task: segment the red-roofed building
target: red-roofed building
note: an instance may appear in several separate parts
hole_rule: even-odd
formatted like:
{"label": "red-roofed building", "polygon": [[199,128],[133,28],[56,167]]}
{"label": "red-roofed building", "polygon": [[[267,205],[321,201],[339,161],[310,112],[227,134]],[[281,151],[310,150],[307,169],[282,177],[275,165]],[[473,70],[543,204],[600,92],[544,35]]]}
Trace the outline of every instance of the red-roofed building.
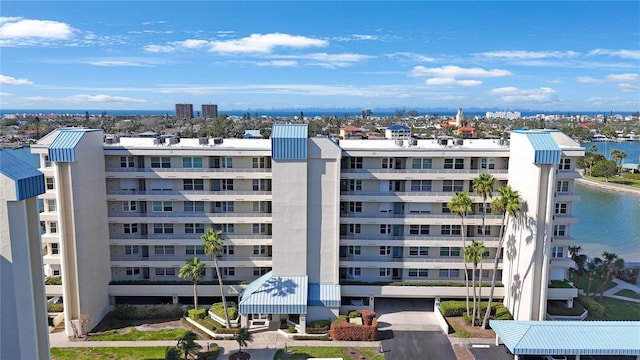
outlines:
{"label": "red-roofed building", "polygon": [[346,126],[340,129],[340,138],[344,139],[355,138],[362,138],[363,132],[364,131],[360,128],[352,126]]}
{"label": "red-roofed building", "polygon": [[463,137],[464,138],[475,138],[477,137],[476,130],[474,127],[461,127],[457,129],[457,133],[458,135]]}

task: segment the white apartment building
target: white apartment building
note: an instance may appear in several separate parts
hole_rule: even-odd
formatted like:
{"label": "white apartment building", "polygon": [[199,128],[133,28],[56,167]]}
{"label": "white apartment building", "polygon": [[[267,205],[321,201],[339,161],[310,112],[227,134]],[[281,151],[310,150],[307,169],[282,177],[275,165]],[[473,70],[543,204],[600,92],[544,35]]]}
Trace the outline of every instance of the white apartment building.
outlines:
{"label": "white apartment building", "polygon": [[[491,281],[492,259],[497,250],[502,216],[490,213],[471,189],[473,179],[487,171],[496,178],[495,189],[508,183],[524,196],[523,217],[529,219],[526,226],[514,221],[507,235],[518,251],[500,264],[498,278],[505,286],[496,288],[496,296],[510,305],[517,320],[544,319],[547,299],[572,301],[577,289],[548,289],[549,280],[563,280],[572,264],[567,249],[574,242],[570,235],[572,202],[579,200],[573,193],[573,180],[577,175],[574,162],[585,151],[571,139],[556,131],[513,132],[511,141],[470,139],[442,141],[432,140],[342,140],[338,143],[326,137],[307,138],[307,125],[275,124],[270,139],[201,139],[106,137],[99,130],[63,129],[53,131],[31,149],[40,156],[47,190],[42,196],[46,207],[40,218],[47,226],[42,242],[52,250],[45,258],[45,273],[63,276],[62,294],[69,321],[86,312],[97,323],[113,304],[125,302],[192,302],[192,285],[176,283],[179,268],[195,255],[207,264],[204,285],[199,285],[199,296],[208,299],[220,296],[219,287],[206,284],[215,280],[213,261],[203,252],[201,236],[209,226],[224,231],[225,253],[218,258],[228,298],[237,298],[245,321],[256,316],[298,314],[301,321],[336,317],[339,311],[357,308],[373,308],[376,297],[464,298],[465,287],[427,286],[392,286],[397,281],[439,282],[446,281],[465,282],[461,231],[468,239],[484,240],[489,258],[483,261],[482,280]],[[462,230],[460,218],[449,212],[447,204],[458,191],[468,191],[473,199],[473,209]],[[516,279],[517,292],[506,291]],[[483,230],[481,212],[485,211],[486,225]]]}

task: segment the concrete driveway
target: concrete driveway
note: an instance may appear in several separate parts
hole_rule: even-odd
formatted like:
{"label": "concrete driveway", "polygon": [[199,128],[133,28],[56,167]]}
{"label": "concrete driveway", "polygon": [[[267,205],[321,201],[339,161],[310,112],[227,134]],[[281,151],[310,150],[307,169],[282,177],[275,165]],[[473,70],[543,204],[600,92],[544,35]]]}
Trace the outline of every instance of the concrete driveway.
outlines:
{"label": "concrete driveway", "polygon": [[457,359],[448,338],[439,327],[433,311],[433,299],[397,299],[377,298],[375,302],[375,309],[378,319],[378,328],[380,332],[381,344],[386,360],[393,360],[418,359],[423,360],[436,359],[440,360]]}

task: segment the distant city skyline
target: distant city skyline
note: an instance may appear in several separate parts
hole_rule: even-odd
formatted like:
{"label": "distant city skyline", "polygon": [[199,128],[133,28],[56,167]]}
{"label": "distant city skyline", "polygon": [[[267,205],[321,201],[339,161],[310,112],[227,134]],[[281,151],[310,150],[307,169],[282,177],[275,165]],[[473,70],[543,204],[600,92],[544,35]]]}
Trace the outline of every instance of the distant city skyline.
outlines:
{"label": "distant city skyline", "polygon": [[380,109],[469,108],[510,110],[587,111],[636,111],[640,109],[640,1],[492,2],[488,1],[450,2],[415,1],[411,2],[293,2],[193,2],[159,1],[116,2],[96,1],[66,2],[3,1],[0,22],[0,109],[56,109],[159,110],[174,109],[177,103],[191,103],[197,111],[202,104],[217,104],[220,111],[250,109],[311,109],[362,108]]}

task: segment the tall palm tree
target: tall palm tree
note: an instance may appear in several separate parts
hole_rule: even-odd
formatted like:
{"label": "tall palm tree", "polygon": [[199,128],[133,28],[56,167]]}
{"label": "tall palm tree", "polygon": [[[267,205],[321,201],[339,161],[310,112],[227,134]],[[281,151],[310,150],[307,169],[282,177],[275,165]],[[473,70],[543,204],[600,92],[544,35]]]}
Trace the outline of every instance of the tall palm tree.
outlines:
{"label": "tall palm tree", "polygon": [[611,279],[618,269],[624,268],[624,259],[619,258],[617,254],[604,251],[602,255],[603,260],[602,269],[602,282],[599,288],[596,292],[596,295],[599,291],[600,295],[600,301],[602,301],[604,292],[607,284]]}
{"label": "tall palm tree", "polygon": [[473,306],[472,315],[472,326],[475,326],[476,322],[476,310],[480,311],[479,306],[479,301],[476,290],[476,271],[477,271],[479,262],[481,262],[483,256],[484,250],[484,245],[482,241],[473,240],[471,244],[464,249],[464,254],[465,262],[469,262],[473,264],[472,271]]}
{"label": "tall palm tree", "polygon": [[222,254],[224,249],[223,242],[224,241],[221,236],[222,230],[213,230],[213,228],[209,228],[201,237],[204,243],[204,249],[205,253],[211,256],[214,262],[223,304],[223,308],[225,315],[226,327],[231,329],[231,326],[227,308],[226,297],[225,298],[223,283],[217,258],[217,256]]}
{"label": "tall palm tree", "polygon": [[600,258],[596,257],[596,258],[589,260],[586,267],[587,273],[588,284],[587,285],[587,291],[586,295],[590,297],[591,291],[591,285],[593,280],[600,270],[601,264],[602,264],[602,260]]}
{"label": "tall palm tree", "polygon": [[198,309],[198,301],[197,288],[198,280],[204,275],[205,264],[199,261],[198,257],[194,257],[193,259],[187,260],[185,265],[180,268],[178,275],[181,278],[188,278],[193,281],[194,289],[194,303],[195,309]]}
{"label": "tall palm tree", "polygon": [[[461,232],[463,249],[466,248],[466,231],[465,227],[464,222],[465,217],[472,211],[472,201],[467,192],[463,192],[456,193],[456,194],[447,205],[450,211],[454,213],[461,218]],[[466,310],[468,316],[469,314],[469,293],[468,274],[467,263],[464,262],[465,281],[466,293]]]}
{"label": "tall palm tree", "polygon": [[236,340],[239,346],[239,352],[242,353],[242,347],[247,347],[248,343],[253,341],[253,336],[246,327],[241,327],[238,332],[236,336]]}
{"label": "tall palm tree", "polygon": [[178,340],[177,347],[183,351],[184,355],[184,359],[186,360],[189,356],[198,352],[202,347],[201,345],[196,342],[197,336],[194,332],[188,331]]}
{"label": "tall palm tree", "polygon": [[578,245],[574,246],[569,246],[568,249],[571,255],[571,259],[575,262],[575,268],[570,268],[570,279],[576,283],[578,282],[580,277],[583,273],[587,258],[585,254],[581,254],[581,246]]}
{"label": "tall palm tree", "polygon": [[492,198],[495,180],[494,176],[488,173],[483,173],[473,180],[472,185],[473,191],[477,196],[481,196],[483,200],[482,223],[482,238],[484,242],[485,230],[485,217],[487,206],[487,199]]}
{"label": "tall palm tree", "polygon": [[486,328],[489,318],[493,299],[500,255],[506,235],[506,230],[510,218],[516,218],[520,209],[522,201],[520,193],[508,185],[498,189],[499,195],[492,203],[492,210],[503,215],[498,245],[493,264],[491,285],[487,308],[482,324],[482,328]]}

